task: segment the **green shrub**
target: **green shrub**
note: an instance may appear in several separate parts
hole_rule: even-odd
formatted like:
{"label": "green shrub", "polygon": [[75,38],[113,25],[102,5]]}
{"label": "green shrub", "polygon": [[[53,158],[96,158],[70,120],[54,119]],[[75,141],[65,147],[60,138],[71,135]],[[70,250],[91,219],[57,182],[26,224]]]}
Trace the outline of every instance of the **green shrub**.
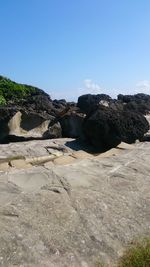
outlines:
{"label": "green shrub", "polygon": [[139,242],[135,242],[132,246],[127,249],[123,256],[120,260],[118,266],[119,267],[150,267],[150,239],[144,239],[143,241]]}
{"label": "green shrub", "polygon": [[34,87],[27,85],[21,84],[14,82],[9,79],[6,78],[2,76],[0,76],[0,93],[1,99],[0,101],[4,103],[4,98],[6,102],[11,100],[16,102],[22,100],[20,99],[24,99],[29,96],[35,93],[39,93],[41,90],[35,87]]}
{"label": "green shrub", "polygon": [[5,97],[4,99],[3,95],[0,95],[0,105],[6,105],[6,102],[7,104]]}

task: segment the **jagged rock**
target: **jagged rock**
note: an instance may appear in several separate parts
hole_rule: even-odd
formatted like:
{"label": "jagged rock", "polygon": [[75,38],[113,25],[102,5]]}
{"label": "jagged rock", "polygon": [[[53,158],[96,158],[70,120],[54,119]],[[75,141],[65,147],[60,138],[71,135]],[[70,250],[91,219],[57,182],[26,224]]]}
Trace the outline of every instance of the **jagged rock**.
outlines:
{"label": "jagged rock", "polygon": [[51,100],[49,95],[45,94],[40,94],[42,95],[35,95],[31,97],[28,97],[25,102],[24,100],[23,106],[28,110],[33,111],[42,112],[50,114],[53,108],[53,105],[52,100]]}
{"label": "jagged rock", "polygon": [[149,124],[145,117],[142,114],[134,112],[128,111],[123,111],[120,115],[120,121],[119,130],[121,137],[121,139],[122,141],[130,144],[135,142],[137,140],[142,140],[143,137],[146,132],[148,132],[149,128]]}
{"label": "jagged rock", "polygon": [[134,111],[135,112],[140,113],[145,115],[146,114],[150,111],[150,95],[145,95],[147,94],[138,93],[140,94],[130,95],[118,95],[118,100],[125,104],[124,106],[124,110]]}
{"label": "jagged rock", "polygon": [[101,150],[106,150],[117,146],[121,141],[129,143],[134,143],[138,139],[140,140],[149,129],[149,125],[147,121],[143,115],[134,112],[122,111],[116,111],[110,108],[104,107],[99,107],[97,110],[87,116],[84,121],[83,127],[85,135],[88,141],[98,149]]}
{"label": "jagged rock", "polygon": [[100,105],[101,101],[106,101],[107,103],[110,102],[111,98],[110,96],[104,94],[100,94],[96,95],[86,94],[87,95],[83,95],[78,98],[78,101],[77,105],[81,110],[82,112],[87,114],[94,110]]}
{"label": "jagged rock", "polygon": [[61,110],[65,108],[67,105],[67,103],[65,99],[58,100],[54,99],[56,100],[53,100],[53,106],[57,109]]}
{"label": "jagged rock", "polygon": [[84,133],[88,141],[98,149],[101,150],[106,150],[117,146],[121,141],[121,137],[117,126],[119,123],[119,113],[115,112],[114,112],[109,108],[104,107],[100,107],[95,111],[87,116],[84,121],[83,126]]}

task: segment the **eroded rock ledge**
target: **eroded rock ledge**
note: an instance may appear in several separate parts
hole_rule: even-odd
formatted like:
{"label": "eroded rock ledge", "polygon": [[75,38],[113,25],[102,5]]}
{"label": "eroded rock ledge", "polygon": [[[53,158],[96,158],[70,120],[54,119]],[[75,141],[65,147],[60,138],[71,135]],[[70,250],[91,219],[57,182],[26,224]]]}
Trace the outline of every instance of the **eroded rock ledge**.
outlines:
{"label": "eroded rock ledge", "polygon": [[[112,264],[121,254],[127,243],[136,237],[150,235],[149,226],[150,217],[149,200],[149,191],[150,181],[149,177],[150,169],[150,143],[138,143],[131,146],[122,144],[117,148],[103,154],[93,154],[82,151],[80,146],[70,139],[59,139],[55,140],[34,141],[4,145],[0,145],[0,151],[1,164],[9,162],[9,169],[0,171],[0,266],[50,267],[81,266],[93,267],[97,261],[101,261]],[[31,159],[43,158],[47,161],[31,162]],[[50,156],[54,156],[54,161],[45,159]],[[26,159],[30,160],[29,164],[22,165]]]}

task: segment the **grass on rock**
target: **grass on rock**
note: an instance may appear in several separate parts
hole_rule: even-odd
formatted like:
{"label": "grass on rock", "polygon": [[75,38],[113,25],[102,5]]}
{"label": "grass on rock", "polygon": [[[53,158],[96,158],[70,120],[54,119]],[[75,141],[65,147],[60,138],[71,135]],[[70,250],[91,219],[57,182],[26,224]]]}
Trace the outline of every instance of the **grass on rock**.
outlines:
{"label": "grass on rock", "polygon": [[96,264],[96,266],[95,267],[133,267],[150,267],[150,238],[146,238],[141,241],[136,241],[131,245],[127,248],[122,257],[121,257],[116,265],[112,265],[107,266],[101,263]]}

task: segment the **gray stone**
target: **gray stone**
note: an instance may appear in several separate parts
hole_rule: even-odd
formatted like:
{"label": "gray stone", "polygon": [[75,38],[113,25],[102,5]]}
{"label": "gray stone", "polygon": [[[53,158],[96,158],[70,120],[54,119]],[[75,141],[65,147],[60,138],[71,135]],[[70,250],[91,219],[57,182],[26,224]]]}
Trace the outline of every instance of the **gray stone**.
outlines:
{"label": "gray stone", "polygon": [[[150,197],[149,193],[150,181],[149,175],[150,171],[150,143],[139,143],[129,147],[124,145],[117,150],[113,156],[111,153],[106,157],[94,157],[77,160],[73,164],[61,165],[52,165],[49,169],[45,166],[38,166],[23,170],[11,168],[6,172],[0,172],[0,266],[9,267],[13,266],[38,267],[85,267],[93,267],[97,261],[101,261],[112,264],[121,254],[126,244],[135,238],[150,235]],[[38,150],[34,151],[36,145],[39,149],[39,156],[45,156],[50,154],[45,148],[48,146],[63,146],[66,140],[60,139],[60,140],[33,141],[28,144],[22,143],[18,144],[0,145],[1,158],[7,155],[11,155],[17,151],[29,156],[37,156]]]}

